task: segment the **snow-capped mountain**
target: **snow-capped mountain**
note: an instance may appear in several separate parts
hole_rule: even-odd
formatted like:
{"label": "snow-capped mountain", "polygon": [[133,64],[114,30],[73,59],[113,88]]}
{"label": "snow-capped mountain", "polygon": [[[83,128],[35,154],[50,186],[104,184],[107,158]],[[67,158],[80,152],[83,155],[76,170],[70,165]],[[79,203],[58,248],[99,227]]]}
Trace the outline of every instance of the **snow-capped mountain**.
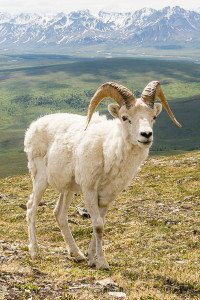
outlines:
{"label": "snow-capped mountain", "polygon": [[145,8],[134,12],[120,13],[115,13],[100,11],[97,16],[91,14],[89,10],[78,11],[67,13],[59,13],[55,15],[41,15],[37,14],[23,13],[16,15],[11,15],[7,13],[0,13],[0,48],[11,47],[46,47],[50,45],[82,46],[83,45],[105,44],[113,46],[129,46],[133,45],[142,46],[159,46],[193,44],[192,45],[200,46],[200,12],[186,10],[177,6],[172,8],[166,7],[161,10],[149,9]]}

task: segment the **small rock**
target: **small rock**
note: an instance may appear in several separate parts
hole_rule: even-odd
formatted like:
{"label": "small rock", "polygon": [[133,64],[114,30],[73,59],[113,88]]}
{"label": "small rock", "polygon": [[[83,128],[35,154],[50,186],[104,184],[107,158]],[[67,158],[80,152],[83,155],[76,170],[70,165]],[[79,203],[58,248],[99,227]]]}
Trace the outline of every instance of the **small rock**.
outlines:
{"label": "small rock", "polygon": [[175,209],[171,212],[175,213],[179,212],[179,211],[178,207],[177,209]]}
{"label": "small rock", "polygon": [[24,204],[21,204],[18,206],[24,210],[27,210],[27,206]]}
{"label": "small rock", "polygon": [[176,167],[180,167],[181,165],[180,161],[178,160],[174,160],[172,164],[172,165]]}
{"label": "small rock", "polygon": [[98,285],[102,287],[104,292],[113,291],[111,292],[118,291],[119,289],[119,288],[115,282],[110,278],[108,278],[98,281],[96,281],[96,285]]}
{"label": "small rock", "polygon": [[51,286],[49,285],[48,285],[44,287],[44,290],[47,291],[51,290]]}
{"label": "small rock", "polygon": [[168,219],[169,220],[165,220],[164,224],[165,222],[165,225],[176,225],[180,222],[176,220],[172,220]]}
{"label": "small rock", "polygon": [[105,278],[107,279],[103,279],[95,282],[95,283],[100,285],[103,286],[112,285],[116,285],[114,281],[110,278]]}
{"label": "small rock", "polygon": [[187,260],[177,260],[176,263],[180,264],[184,264],[187,263]]}
{"label": "small rock", "polygon": [[184,200],[189,200],[193,197],[191,196],[188,196],[184,197]]}
{"label": "small rock", "polygon": [[83,208],[84,207],[77,206],[77,210],[80,215],[85,218],[90,218],[90,214],[88,213],[87,209]]}
{"label": "small rock", "polygon": [[119,299],[125,299],[126,298],[126,294],[123,292],[108,292],[109,295]]}

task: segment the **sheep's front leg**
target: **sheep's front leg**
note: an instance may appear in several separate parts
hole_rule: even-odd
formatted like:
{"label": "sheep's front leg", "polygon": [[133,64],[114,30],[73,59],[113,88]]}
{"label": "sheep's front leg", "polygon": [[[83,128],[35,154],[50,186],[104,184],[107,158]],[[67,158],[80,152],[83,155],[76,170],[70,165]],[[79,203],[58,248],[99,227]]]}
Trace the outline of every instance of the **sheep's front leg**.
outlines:
{"label": "sheep's front leg", "polygon": [[96,238],[94,230],[93,229],[92,237],[89,245],[88,252],[88,264],[91,268],[92,267],[96,266],[96,261],[95,257],[96,253]]}
{"label": "sheep's front leg", "polygon": [[[91,266],[96,266],[96,261],[95,257],[96,253],[96,238],[95,231],[93,231],[92,237],[89,245],[88,252],[88,265]],[[104,225],[105,223],[105,216],[107,212],[108,208],[108,206],[104,206],[106,207],[99,207],[99,211],[101,216],[103,220]]]}
{"label": "sheep's front leg", "polygon": [[[96,240],[96,250],[97,260],[96,264],[97,268],[101,269],[105,269],[108,270],[109,266],[104,256],[103,248],[102,245],[102,241],[104,225],[104,220],[100,213],[98,202],[97,192],[95,191],[90,190],[89,192],[88,190],[84,192],[84,198],[86,202],[86,205],[91,217],[93,229],[93,233],[95,237],[95,240],[94,239],[94,237],[93,237],[91,245],[89,252],[89,258],[91,258],[91,260],[94,253],[93,249],[94,247],[94,242]],[[91,265],[90,261],[89,262]]]}
{"label": "sheep's front leg", "polygon": [[66,193],[61,193],[58,202],[54,211],[54,214],[56,218],[58,224],[60,228],[65,241],[68,245],[69,247],[69,251],[70,255],[78,261],[84,260],[86,259],[84,255],[80,250],[76,244],[76,243],[73,237],[70,229],[68,223],[68,219],[67,215],[69,207],[73,199],[73,192],[69,191],[64,192]]}

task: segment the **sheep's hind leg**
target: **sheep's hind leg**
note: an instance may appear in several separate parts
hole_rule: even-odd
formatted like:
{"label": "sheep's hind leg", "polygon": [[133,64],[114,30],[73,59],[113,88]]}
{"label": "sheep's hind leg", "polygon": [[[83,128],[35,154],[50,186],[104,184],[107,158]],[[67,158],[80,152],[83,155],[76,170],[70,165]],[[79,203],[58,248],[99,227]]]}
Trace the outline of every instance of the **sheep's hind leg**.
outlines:
{"label": "sheep's hind leg", "polygon": [[[47,182],[44,163],[42,158],[38,158],[33,160],[35,161],[31,162],[33,163],[36,170],[35,174],[32,174],[33,178],[33,190],[27,203],[27,220],[28,224],[29,242],[29,251],[32,258],[34,258],[37,256],[38,248],[37,240],[36,235],[36,229],[35,222],[37,210],[38,205],[47,187]],[[31,173],[33,173],[32,170]]]}
{"label": "sheep's hind leg", "polygon": [[76,243],[73,237],[70,229],[68,223],[68,219],[67,215],[69,207],[73,199],[73,192],[69,191],[60,194],[60,196],[54,211],[54,214],[62,234],[65,241],[69,247],[69,253],[71,257],[78,261],[81,261],[86,259],[84,255],[80,250],[76,244]]}

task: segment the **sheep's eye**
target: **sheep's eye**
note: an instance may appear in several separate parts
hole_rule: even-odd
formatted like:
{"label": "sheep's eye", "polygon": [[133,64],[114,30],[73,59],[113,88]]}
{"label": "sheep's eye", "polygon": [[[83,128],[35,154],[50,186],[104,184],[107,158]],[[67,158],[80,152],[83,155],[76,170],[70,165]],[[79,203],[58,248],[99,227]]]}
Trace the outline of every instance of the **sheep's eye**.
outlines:
{"label": "sheep's eye", "polygon": [[153,119],[154,121],[156,118],[156,116],[154,116]]}
{"label": "sheep's eye", "polygon": [[129,119],[125,116],[122,116],[122,120],[125,121]]}

